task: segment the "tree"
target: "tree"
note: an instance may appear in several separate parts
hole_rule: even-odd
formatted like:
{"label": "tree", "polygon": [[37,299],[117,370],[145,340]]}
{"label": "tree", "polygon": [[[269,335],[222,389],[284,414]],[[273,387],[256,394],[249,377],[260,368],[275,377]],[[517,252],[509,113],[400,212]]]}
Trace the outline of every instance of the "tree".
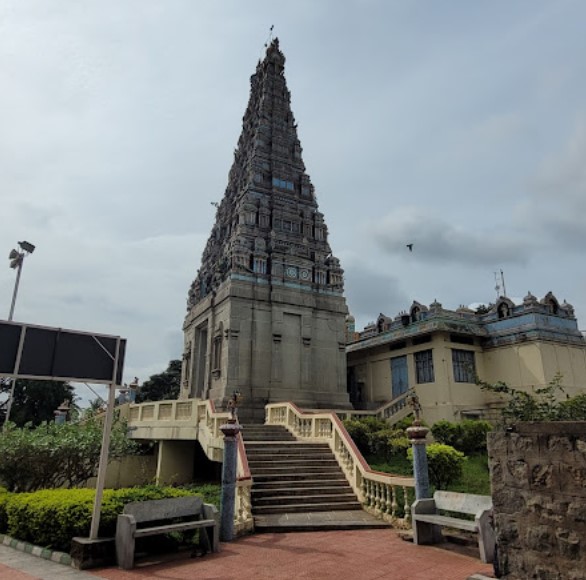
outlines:
{"label": "tree", "polygon": [[[38,380],[19,379],[16,384],[10,416],[10,421],[20,426],[30,423],[35,426],[45,422],[54,420],[54,411],[66,400],[71,407],[75,407],[75,398],[74,387],[67,383],[58,381]],[[11,388],[10,382],[4,381],[0,386],[0,393],[9,396]],[[4,418],[8,401],[6,400],[2,405],[2,418]]]}
{"label": "tree", "polygon": [[545,387],[536,388],[529,392],[516,389],[501,381],[494,384],[487,383],[479,380],[477,382],[482,390],[494,393],[503,396],[506,404],[502,410],[503,423],[507,423],[519,421],[562,421],[566,420],[579,421],[586,421],[586,397],[582,394],[571,397],[566,393],[562,383],[562,378],[561,374],[557,374]]}
{"label": "tree", "polygon": [[137,393],[136,402],[158,401],[162,400],[177,399],[180,393],[181,371],[181,360],[171,360],[167,369],[163,373],[152,375],[148,380],[144,382]]}

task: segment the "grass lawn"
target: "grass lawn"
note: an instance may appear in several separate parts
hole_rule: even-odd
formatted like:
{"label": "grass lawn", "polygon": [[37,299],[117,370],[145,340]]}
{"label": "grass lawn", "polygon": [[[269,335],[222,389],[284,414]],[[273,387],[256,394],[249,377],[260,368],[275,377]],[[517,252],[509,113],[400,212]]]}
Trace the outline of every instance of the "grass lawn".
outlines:
{"label": "grass lawn", "polygon": [[[491,495],[487,454],[477,454],[468,457],[464,465],[462,477],[448,487],[448,491],[453,491],[484,495]],[[398,456],[392,457],[390,461],[374,456],[367,456],[366,458],[370,466],[373,470],[400,475],[412,475],[412,470],[410,461],[406,457]]]}

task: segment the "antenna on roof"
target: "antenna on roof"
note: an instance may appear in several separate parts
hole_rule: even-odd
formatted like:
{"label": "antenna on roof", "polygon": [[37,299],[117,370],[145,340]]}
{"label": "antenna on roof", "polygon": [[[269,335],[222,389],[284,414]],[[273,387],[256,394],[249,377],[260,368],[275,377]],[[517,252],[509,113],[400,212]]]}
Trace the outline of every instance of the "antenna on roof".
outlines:
{"label": "antenna on roof", "polygon": [[[494,271],[495,281],[495,288],[497,296],[497,300],[502,296],[506,297],[507,296],[504,276],[504,272],[501,268],[499,272]],[[502,293],[500,292],[502,288]]]}
{"label": "antenna on roof", "polygon": [[496,272],[494,272],[495,280],[495,288],[497,300],[497,302],[501,295],[500,292],[501,287],[499,284],[498,273]]}

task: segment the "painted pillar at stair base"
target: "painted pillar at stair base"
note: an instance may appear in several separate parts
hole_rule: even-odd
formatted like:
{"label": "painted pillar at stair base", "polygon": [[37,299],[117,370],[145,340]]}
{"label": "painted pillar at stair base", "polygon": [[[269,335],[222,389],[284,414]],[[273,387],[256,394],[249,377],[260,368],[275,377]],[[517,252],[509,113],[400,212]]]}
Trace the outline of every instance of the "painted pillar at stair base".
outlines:
{"label": "painted pillar at stair base", "polygon": [[429,431],[428,428],[421,426],[420,422],[417,418],[411,427],[406,429],[407,435],[412,445],[413,461],[413,468],[415,483],[415,491],[416,499],[423,499],[431,497],[429,479],[429,473],[426,446],[426,437]]}
{"label": "painted pillar at stair base", "polygon": [[251,94],[224,197],[217,206],[216,220],[202,257],[202,263],[188,294],[188,311],[184,325],[185,342],[181,397],[211,398],[222,407],[235,389],[242,393],[241,417],[247,421],[264,419],[264,405],[270,402],[292,401],[305,408],[351,408],[346,388],[345,323],[347,308],[343,293],[343,272],[338,259],[332,255],[323,214],[319,212],[314,190],[304,165],[284,73],[285,59],[275,39],[251,79]]}
{"label": "painted pillar at stair base", "polygon": [[234,531],[235,497],[237,473],[237,437],[240,430],[240,425],[236,423],[228,423],[219,427],[224,435],[224,449],[222,469],[221,492],[220,519],[220,540],[227,542],[233,540]]}

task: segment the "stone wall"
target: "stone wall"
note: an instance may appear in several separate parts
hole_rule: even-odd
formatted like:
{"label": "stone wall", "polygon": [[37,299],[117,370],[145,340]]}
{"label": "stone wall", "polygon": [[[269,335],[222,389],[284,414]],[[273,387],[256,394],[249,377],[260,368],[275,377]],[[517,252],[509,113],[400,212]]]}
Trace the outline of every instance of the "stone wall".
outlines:
{"label": "stone wall", "polygon": [[498,430],[489,434],[488,445],[497,538],[498,564],[503,579],[586,580],[586,422],[520,423],[506,431]]}

